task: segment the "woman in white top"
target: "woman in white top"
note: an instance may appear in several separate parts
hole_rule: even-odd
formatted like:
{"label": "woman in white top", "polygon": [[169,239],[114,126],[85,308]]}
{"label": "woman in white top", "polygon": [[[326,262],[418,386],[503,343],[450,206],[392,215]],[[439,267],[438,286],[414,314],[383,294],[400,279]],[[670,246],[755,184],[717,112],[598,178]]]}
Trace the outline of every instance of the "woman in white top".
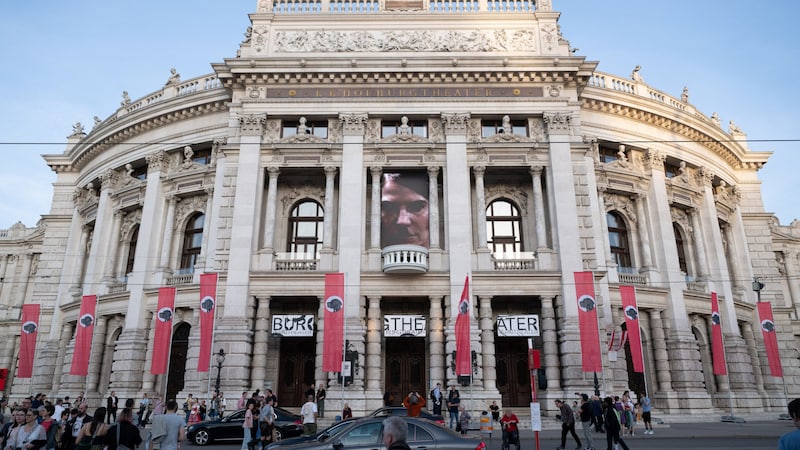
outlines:
{"label": "woman in white top", "polygon": [[[33,450],[42,446],[46,443],[46,434],[43,427],[37,423],[37,419],[38,415],[35,410],[23,408],[19,410],[25,414],[25,420],[24,424],[17,427],[13,430],[6,444],[5,450]],[[35,445],[33,441],[38,441]]]}

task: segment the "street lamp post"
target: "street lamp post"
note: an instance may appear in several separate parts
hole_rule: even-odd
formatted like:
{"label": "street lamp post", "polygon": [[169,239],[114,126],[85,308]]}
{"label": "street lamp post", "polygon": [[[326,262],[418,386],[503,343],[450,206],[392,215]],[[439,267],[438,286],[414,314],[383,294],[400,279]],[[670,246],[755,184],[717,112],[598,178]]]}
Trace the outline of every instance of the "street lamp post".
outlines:
{"label": "street lamp post", "polygon": [[225,354],[224,349],[220,349],[219,353],[216,356],[218,373],[217,374],[215,385],[215,393],[219,394],[219,392],[221,381],[221,371],[223,364],[225,360]]}

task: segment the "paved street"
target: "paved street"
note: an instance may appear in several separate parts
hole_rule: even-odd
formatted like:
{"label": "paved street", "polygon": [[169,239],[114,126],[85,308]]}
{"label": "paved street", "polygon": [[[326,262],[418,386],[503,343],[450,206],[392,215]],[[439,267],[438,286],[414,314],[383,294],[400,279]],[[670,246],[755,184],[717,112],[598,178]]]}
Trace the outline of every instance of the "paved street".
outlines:
{"label": "paved street", "polygon": [[[733,424],[716,422],[688,423],[679,423],[657,426],[654,435],[643,435],[639,433],[633,437],[626,437],[625,441],[631,449],[667,450],[678,449],[690,450],[694,449],[713,450],[741,449],[756,450],[774,450],[777,446],[777,440],[779,436],[794,429],[792,422],[774,420]],[[548,429],[540,433],[540,450],[554,450],[560,443],[560,430]],[[522,450],[535,450],[534,432],[522,431]],[[485,440],[488,450],[500,450],[501,444],[500,433],[493,433],[491,438],[487,436]],[[203,450],[234,450],[239,448],[240,444],[223,444],[203,447]],[[605,450],[605,434],[595,434],[595,449]],[[566,449],[575,449],[575,441],[568,435]],[[582,431],[578,430],[578,434],[582,438]],[[469,434],[478,434],[478,431],[473,431]],[[202,447],[191,446],[198,450]]]}

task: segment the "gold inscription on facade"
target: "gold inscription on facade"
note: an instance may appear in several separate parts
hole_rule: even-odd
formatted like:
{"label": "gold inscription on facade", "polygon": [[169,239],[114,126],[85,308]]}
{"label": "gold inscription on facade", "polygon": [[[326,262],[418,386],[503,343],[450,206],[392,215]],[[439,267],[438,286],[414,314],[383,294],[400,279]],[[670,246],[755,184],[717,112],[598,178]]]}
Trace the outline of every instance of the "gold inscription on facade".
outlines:
{"label": "gold inscription on facade", "polygon": [[267,90],[267,98],[324,99],[328,98],[332,99],[386,98],[481,98],[513,97],[526,98],[543,96],[543,89],[539,87],[523,87],[519,88],[500,86],[491,87],[352,87],[341,87],[329,88],[325,87],[313,88],[271,88]]}

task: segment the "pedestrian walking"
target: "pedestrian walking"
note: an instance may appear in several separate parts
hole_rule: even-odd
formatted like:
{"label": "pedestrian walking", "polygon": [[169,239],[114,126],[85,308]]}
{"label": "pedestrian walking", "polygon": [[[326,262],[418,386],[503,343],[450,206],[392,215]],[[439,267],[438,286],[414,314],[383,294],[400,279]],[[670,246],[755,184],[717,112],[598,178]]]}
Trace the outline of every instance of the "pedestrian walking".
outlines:
{"label": "pedestrian walking", "polygon": [[604,400],[604,414],[607,442],[607,450],[613,450],[615,445],[619,445],[624,450],[630,450],[620,435],[622,427],[619,420],[620,415],[619,411],[615,408],[614,400],[610,397],[606,397]]}
{"label": "pedestrian walking", "polygon": [[581,402],[579,411],[579,415],[584,437],[586,441],[586,450],[594,450],[594,440],[592,432],[592,422],[593,416],[591,404],[588,394],[581,394]]}
{"label": "pedestrian walking", "polygon": [[561,444],[558,450],[564,450],[566,443],[566,437],[569,432],[577,443],[577,449],[581,449],[582,445],[581,441],[575,431],[575,417],[572,408],[566,403],[561,400],[556,400],[555,403],[560,410],[562,425],[561,440]]}

